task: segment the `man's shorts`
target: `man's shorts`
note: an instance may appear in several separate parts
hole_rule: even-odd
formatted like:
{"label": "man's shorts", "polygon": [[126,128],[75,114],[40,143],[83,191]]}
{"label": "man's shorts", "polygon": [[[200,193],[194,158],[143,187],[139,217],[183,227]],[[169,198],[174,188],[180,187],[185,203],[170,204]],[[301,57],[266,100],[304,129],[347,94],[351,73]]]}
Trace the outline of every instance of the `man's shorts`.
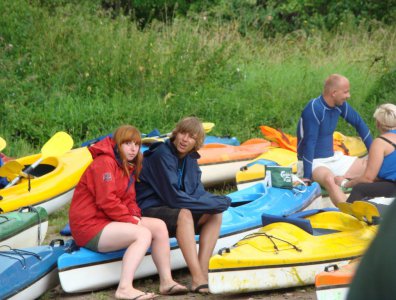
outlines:
{"label": "man's shorts", "polygon": [[[351,156],[345,155],[339,151],[335,151],[333,157],[323,158],[318,158],[313,160],[312,173],[316,168],[321,167],[325,167],[329,169],[336,176],[343,176],[351,167],[357,158],[356,156]],[[297,176],[301,178],[303,177],[303,162],[298,160],[297,169]]]}
{"label": "man's shorts", "polygon": [[[161,206],[159,207],[154,207],[145,209],[142,213],[144,217],[158,218],[164,221],[167,227],[169,233],[169,237],[176,237],[177,222],[179,214],[181,209],[179,208],[171,208],[167,206]],[[195,213],[191,211],[194,223],[195,234],[199,234],[200,230],[198,223],[200,219],[203,215],[203,213]]]}

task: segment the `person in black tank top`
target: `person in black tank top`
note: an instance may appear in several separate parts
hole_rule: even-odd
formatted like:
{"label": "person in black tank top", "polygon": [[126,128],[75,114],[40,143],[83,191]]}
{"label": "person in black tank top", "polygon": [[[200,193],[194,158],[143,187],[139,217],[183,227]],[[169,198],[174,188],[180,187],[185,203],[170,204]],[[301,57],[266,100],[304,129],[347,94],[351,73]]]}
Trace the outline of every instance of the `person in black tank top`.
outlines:
{"label": "person in black tank top", "polygon": [[350,179],[341,176],[334,178],[337,184],[344,187],[353,187],[352,191],[346,202],[353,202],[357,200],[364,200],[379,197],[396,197],[396,105],[388,103],[380,105],[376,110],[374,114],[376,125],[381,135],[374,140],[370,148],[368,161],[365,171],[362,176],[356,178]]}

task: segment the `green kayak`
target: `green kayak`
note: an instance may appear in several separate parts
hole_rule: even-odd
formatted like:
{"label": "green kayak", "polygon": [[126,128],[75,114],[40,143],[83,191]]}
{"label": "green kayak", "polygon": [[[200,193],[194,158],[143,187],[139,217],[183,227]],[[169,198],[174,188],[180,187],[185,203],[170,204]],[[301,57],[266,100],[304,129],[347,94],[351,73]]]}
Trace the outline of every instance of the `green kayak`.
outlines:
{"label": "green kayak", "polygon": [[26,207],[22,207],[17,211],[1,214],[0,215],[0,246],[7,246],[13,248],[21,248],[37,246],[44,240],[48,227],[48,215],[45,209],[41,207],[33,207],[30,206]]}

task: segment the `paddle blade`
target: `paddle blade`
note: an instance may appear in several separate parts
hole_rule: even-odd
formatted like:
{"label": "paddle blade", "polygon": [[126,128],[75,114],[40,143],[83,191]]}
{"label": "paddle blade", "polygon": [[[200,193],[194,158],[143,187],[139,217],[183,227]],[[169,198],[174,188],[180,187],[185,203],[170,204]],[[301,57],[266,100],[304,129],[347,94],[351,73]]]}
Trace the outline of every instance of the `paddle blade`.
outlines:
{"label": "paddle blade", "polygon": [[342,212],[351,215],[355,217],[361,221],[368,222],[366,223],[371,224],[375,223],[375,218],[379,219],[380,215],[380,214],[376,206],[366,201],[356,201],[352,203],[342,202],[344,203],[338,203],[337,206]]}
{"label": "paddle blade", "polygon": [[203,122],[202,124],[205,132],[207,133],[211,131],[215,125],[214,123],[208,122]]}
{"label": "paddle blade", "polygon": [[0,175],[1,177],[5,177],[10,181],[19,176],[24,168],[24,165],[23,165],[16,161],[10,161],[8,162],[0,168]]}
{"label": "paddle blade", "polygon": [[356,201],[352,203],[352,206],[353,210],[360,220],[365,221],[370,224],[372,224],[376,221],[373,220],[376,218],[378,219],[380,217],[380,213],[375,205],[366,201]]}
{"label": "paddle blade", "polygon": [[6,146],[7,145],[5,140],[1,137],[0,138],[0,151],[2,151]]}
{"label": "paddle blade", "polygon": [[65,132],[58,132],[50,138],[44,145],[41,150],[42,154],[42,157],[57,156],[63,155],[66,152],[72,149],[74,143],[72,137],[68,134]]}

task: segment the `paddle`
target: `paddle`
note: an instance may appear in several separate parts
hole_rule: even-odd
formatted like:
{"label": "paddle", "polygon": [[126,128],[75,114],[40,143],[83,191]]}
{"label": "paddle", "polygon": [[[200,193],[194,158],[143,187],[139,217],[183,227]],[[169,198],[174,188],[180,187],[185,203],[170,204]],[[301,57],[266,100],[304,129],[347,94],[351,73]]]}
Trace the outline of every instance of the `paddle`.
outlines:
{"label": "paddle", "polygon": [[[162,141],[166,138],[171,137],[169,136],[173,133],[171,132],[169,132],[169,133],[161,135],[156,136],[146,137],[142,138],[142,144],[148,144],[156,142]],[[211,131],[215,125],[214,123],[210,122],[204,122],[202,123],[205,133],[207,133]]]}
{"label": "paddle", "polygon": [[213,128],[215,125],[214,123],[210,122],[203,122],[202,124],[204,128],[205,132],[206,133],[210,132]]}
{"label": "paddle", "polygon": [[[35,168],[46,158],[52,156],[59,156],[72,149],[73,145],[73,140],[71,136],[64,132],[58,132],[50,138],[44,145],[41,150],[41,157],[35,162],[26,169],[25,172],[27,174]],[[9,188],[15,184],[20,180],[21,176],[18,176],[11,181],[5,188]]]}
{"label": "paddle", "polygon": [[0,138],[0,151],[2,151],[6,146],[6,142],[1,136]]}
{"label": "paddle", "polygon": [[355,217],[361,221],[367,222],[369,224],[375,224],[377,223],[380,216],[380,214],[376,206],[366,201],[356,201],[352,203],[343,202],[337,204],[337,207],[344,213],[351,215]]}
{"label": "paddle", "polygon": [[24,177],[27,175],[23,172],[22,171],[25,165],[23,165],[18,162],[14,160],[8,162],[0,168],[0,175],[1,177],[5,177],[9,180],[7,181],[11,181],[18,176],[22,176]]}

